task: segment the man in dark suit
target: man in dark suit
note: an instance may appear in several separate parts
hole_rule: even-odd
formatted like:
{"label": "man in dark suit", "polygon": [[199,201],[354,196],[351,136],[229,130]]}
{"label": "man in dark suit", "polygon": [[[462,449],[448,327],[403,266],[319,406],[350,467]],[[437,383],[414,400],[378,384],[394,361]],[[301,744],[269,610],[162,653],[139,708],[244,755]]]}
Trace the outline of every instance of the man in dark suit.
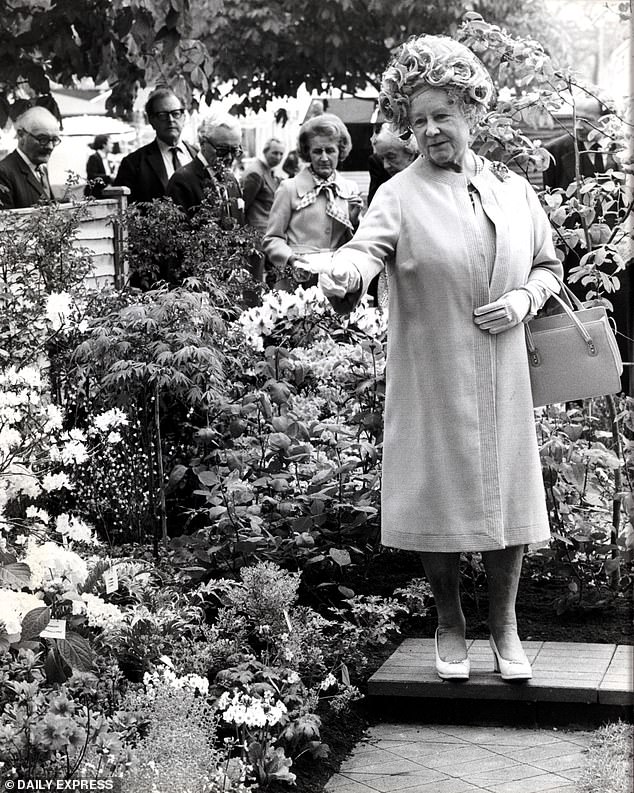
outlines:
{"label": "man in dark suit", "polygon": [[19,147],[0,162],[0,209],[28,208],[40,203],[55,201],[48,177],[47,165],[54,148],[60,143],[60,126],[56,118],[45,108],[38,106],[25,111],[15,122]]}
{"label": "man in dark suit", "polygon": [[263,149],[262,158],[258,158],[247,170],[242,180],[242,189],[245,206],[245,214],[247,223],[261,232],[266,232],[269,216],[275,193],[280,182],[280,178],[273,172],[274,168],[280,164],[284,155],[284,147],[281,141],[275,138],[270,138],[266,143]]}
{"label": "man in dark suit", "polygon": [[198,128],[198,139],[200,150],[192,162],[180,169],[173,175],[168,184],[166,194],[178,205],[189,212],[195,211],[207,193],[218,205],[218,214],[221,226],[244,225],[244,202],[239,184],[230,169],[233,160],[241,154],[241,129],[239,123],[233,116],[226,114],[214,114],[203,121]]}
{"label": "man in dark suit", "polygon": [[[544,146],[553,157],[547,169],[543,174],[543,182],[545,187],[566,189],[576,179],[575,166],[575,150],[574,139],[571,133],[567,132],[550,141]],[[579,169],[581,177],[593,177],[606,171],[608,167],[615,167],[614,161],[608,153],[596,150],[586,137],[591,127],[583,121],[579,121],[577,132],[577,146],[579,153]]]}
{"label": "man in dark suit", "polygon": [[129,203],[148,202],[165,195],[168,182],[175,170],[191,162],[196,157],[196,148],[180,139],[185,120],[185,110],[180,99],[169,88],[158,88],[150,94],[145,107],[145,112],[149,123],[156,132],[156,139],[123,158],[113,184],[117,186],[127,186],[130,190]]}

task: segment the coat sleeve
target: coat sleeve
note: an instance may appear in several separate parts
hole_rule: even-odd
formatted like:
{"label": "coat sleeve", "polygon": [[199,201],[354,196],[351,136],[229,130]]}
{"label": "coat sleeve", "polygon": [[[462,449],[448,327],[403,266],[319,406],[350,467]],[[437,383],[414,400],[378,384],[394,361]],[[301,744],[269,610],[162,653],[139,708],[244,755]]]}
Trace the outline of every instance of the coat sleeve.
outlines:
{"label": "coat sleeve", "polygon": [[125,186],[129,188],[132,195],[136,194],[136,190],[139,178],[138,168],[136,168],[133,161],[128,155],[122,159],[113,183],[116,186]]}
{"label": "coat sleeve", "polygon": [[283,267],[294,253],[287,242],[287,231],[292,214],[291,193],[292,189],[284,181],[276,191],[265,235],[263,239],[263,249],[267,257],[275,266]]}
{"label": "coat sleeve", "polygon": [[0,171],[0,209],[6,209],[6,210],[15,208],[15,201],[14,197],[15,193],[15,186],[10,174],[4,171]]}
{"label": "coat sleeve", "polygon": [[558,293],[560,289],[559,279],[563,279],[564,272],[562,262],[557,258],[553,241],[551,224],[532,186],[528,182],[526,187],[528,204],[533,218],[534,252],[532,267],[526,283],[536,286],[544,292],[544,298],[541,304],[548,298],[548,290]]}
{"label": "coat sleeve", "polygon": [[242,184],[242,194],[244,202],[244,208],[245,212],[250,208],[261,188],[263,183],[263,179],[261,175],[255,171],[249,171],[244,177]]}
{"label": "coat sleeve", "polygon": [[334,254],[333,264],[354,265],[361,275],[361,288],[353,294],[349,294],[341,299],[330,299],[333,306],[340,314],[352,311],[366,292],[373,279],[384,269],[386,261],[394,257],[402,223],[400,199],[395,190],[381,186],[377,192],[371,206],[361,220],[354,237]]}

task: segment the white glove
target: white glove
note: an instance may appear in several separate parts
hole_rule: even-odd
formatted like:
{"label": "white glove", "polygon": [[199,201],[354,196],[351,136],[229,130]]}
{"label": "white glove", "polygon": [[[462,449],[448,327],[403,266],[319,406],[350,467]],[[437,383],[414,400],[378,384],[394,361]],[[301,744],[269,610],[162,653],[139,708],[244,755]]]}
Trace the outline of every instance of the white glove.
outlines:
{"label": "white glove", "polygon": [[508,292],[492,303],[486,304],[474,310],[474,322],[481,329],[487,331],[493,335],[501,333],[521,323],[531,310],[531,300],[528,292],[523,289],[517,289]]}
{"label": "white glove", "polygon": [[352,264],[341,261],[334,264],[331,271],[320,274],[319,279],[319,285],[323,293],[328,297],[343,298],[346,294],[355,292],[361,287],[361,277],[359,272],[356,267]]}

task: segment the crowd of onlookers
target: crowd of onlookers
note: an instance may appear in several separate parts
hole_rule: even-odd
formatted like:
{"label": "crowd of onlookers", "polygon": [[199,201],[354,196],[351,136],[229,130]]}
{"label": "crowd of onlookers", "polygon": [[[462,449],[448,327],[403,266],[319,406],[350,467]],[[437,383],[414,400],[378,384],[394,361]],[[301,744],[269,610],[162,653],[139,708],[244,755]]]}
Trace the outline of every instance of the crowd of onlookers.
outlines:
{"label": "crowd of onlookers", "polygon": [[[415,137],[401,135],[387,122],[375,124],[367,165],[369,188],[362,196],[356,183],[341,173],[341,165],[352,150],[351,136],[340,118],[319,108],[300,127],[296,149],[288,151],[281,140],[270,137],[259,156],[243,167],[242,129],[236,116],[214,111],[198,124],[196,146],[182,138],[187,112],[181,99],[170,89],[164,86],[151,92],[144,108],[155,139],[122,157],[108,135],[97,135],[91,145],[93,152],[87,160],[85,195],[100,199],[113,187],[126,187],[130,205],[169,196],[184,212],[195,213],[206,195],[214,197],[219,221],[251,226],[261,234],[261,262],[252,273],[279,288],[294,288],[292,273],[298,278],[306,265],[304,282],[316,284],[315,269],[309,265],[314,254],[330,255],[353,236],[360,218],[370,205],[379,186],[411,164],[420,155]],[[60,121],[46,108],[34,105],[16,120],[17,148],[0,162],[0,209],[22,208],[56,200],[49,181],[47,165],[55,148],[61,141]],[[565,134],[549,145],[553,159],[543,178],[545,186],[566,188],[574,178],[574,153],[571,135]],[[603,171],[612,165],[594,160],[582,142],[580,164],[582,176]],[[383,275],[372,282],[368,291],[379,304],[385,299],[387,286]],[[571,252],[566,270],[574,264],[576,252]],[[623,313],[619,304],[616,313]]]}
{"label": "crowd of onlookers", "polygon": [[[225,217],[240,225],[248,224],[261,233],[263,260],[279,274],[309,253],[334,251],[352,236],[362,214],[380,184],[412,162],[418,154],[414,139],[404,141],[385,124],[375,125],[368,165],[369,185],[368,196],[361,196],[358,186],[338,171],[351,149],[351,138],[345,125],[336,115],[320,112],[307,119],[300,129],[296,150],[287,151],[281,139],[269,138],[259,156],[243,167],[242,132],[238,119],[226,113],[210,113],[197,127],[197,146],[185,141],[182,135],[187,111],[179,97],[170,88],[158,88],[150,94],[145,106],[146,117],[155,134],[153,141],[121,157],[113,151],[115,146],[110,135],[97,135],[90,146],[93,152],[87,160],[85,195],[98,199],[108,195],[109,188],[126,187],[130,205],[168,196],[187,213],[195,213],[206,195],[215,197],[220,221]],[[56,200],[48,178],[48,162],[61,139],[60,123],[49,110],[35,105],[16,120],[17,149],[0,162],[0,209],[24,208]],[[277,277],[277,286],[290,286],[283,278]],[[376,284],[371,290],[376,298]]]}

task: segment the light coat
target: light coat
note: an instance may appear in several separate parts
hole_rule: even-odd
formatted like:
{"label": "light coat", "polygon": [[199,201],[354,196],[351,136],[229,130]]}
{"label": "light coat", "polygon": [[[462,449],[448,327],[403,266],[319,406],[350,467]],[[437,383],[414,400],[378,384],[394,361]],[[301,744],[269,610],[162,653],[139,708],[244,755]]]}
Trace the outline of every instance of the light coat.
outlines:
{"label": "light coat", "polygon": [[486,160],[480,160],[483,170],[471,179],[481,197],[484,211],[495,227],[496,250],[494,262],[487,261],[485,241],[471,204],[465,174],[438,168],[420,158],[378,190],[352,241],[340,249],[333,259],[354,263],[362,275],[363,291],[387,261],[389,316],[382,494],[382,540],[385,545],[411,550],[435,552],[482,551],[548,540],[549,528],[536,436],[523,323],[497,336],[479,329],[473,322],[473,310],[532,280],[553,281],[548,270],[561,276],[563,270],[555,255],[549,223],[529,182],[509,171],[504,180],[497,177]]}
{"label": "light coat", "polygon": [[[283,181],[276,192],[265,236],[263,240],[263,249],[269,260],[275,265],[283,267],[294,253],[322,250],[335,250],[351,237],[351,230],[326,214],[326,197],[322,191],[314,203],[298,211],[297,207],[300,201],[316,185],[309,169],[305,168],[297,176]],[[337,206],[345,212],[350,208],[347,199],[359,195],[359,189],[353,181],[346,179],[336,172],[336,183],[340,189],[340,194],[336,199]]]}

